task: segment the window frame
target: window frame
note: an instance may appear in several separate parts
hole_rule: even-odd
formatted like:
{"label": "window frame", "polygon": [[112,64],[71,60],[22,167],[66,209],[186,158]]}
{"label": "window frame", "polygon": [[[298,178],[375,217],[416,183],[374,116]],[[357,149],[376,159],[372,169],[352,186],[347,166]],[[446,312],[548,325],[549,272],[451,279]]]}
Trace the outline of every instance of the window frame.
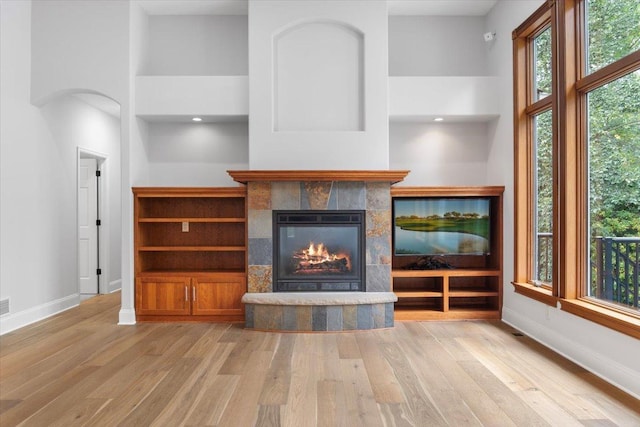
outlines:
{"label": "window frame", "polygon": [[[516,206],[515,229],[515,275],[516,291],[551,305],[555,305],[557,299],[553,296],[556,281],[554,276],[551,285],[536,286],[531,279],[535,270],[533,256],[535,251],[536,239],[534,227],[536,213],[534,204],[536,199],[534,121],[536,116],[550,110],[552,114],[552,128],[553,138],[552,143],[554,176],[556,171],[557,153],[554,107],[554,74],[555,64],[554,43],[555,37],[551,17],[552,5],[548,2],[544,4],[519,27],[513,32],[514,75],[522,78],[514,78],[514,117],[515,143],[514,147],[515,159],[515,194]],[[552,94],[537,101],[535,96],[534,53],[534,39],[548,28],[551,28],[552,46]],[[556,259],[555,228],[555,215],[554,218],[553,258]]]}
{"label": "window frame", "polygon": [[[586,74],[586,43],[585,0],[548,0],[513,32],[514,92],[514,164],[515,206],[514,287],[516,292],[544,303],[634,337],[640,339],[640,315],[616,308],[587,296],[589,260],[588,221],[588,168],[587,99],[588,93],[640,68],[640,51],[636,51],[590,74]],[[539,287],[531,283],[533,258],[533,230],[531,226],[535,186],[532,168],[532,125],[534,116],[549,106],[542,102],[551,97],[553,142],[553,282],[551,287]],[[532,39],[547,25],[551,25],[552,43],[552,95],[535,103],[531,103]]]}

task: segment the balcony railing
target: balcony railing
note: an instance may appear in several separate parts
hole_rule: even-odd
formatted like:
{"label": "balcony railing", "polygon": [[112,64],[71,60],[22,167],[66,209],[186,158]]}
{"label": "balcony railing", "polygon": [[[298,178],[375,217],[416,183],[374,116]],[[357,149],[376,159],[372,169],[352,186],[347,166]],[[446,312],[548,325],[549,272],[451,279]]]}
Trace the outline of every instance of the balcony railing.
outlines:
{"label": "balcony railing", "polygon": [[[597,237],[592,240],[591,279],[589,295],[595,298],[637,309],[639,308],[640,298],[640,237]],[[538,233],[537,262],[537,280],[547,283],[552,283],[552,233]]]}
{"label": "balcony railing", "polygon": [[552,283],[552,276],[553,272],[552,268],[553,262],[552,254],[553,248],[553,244],[552,233],[538,233],[537,252],[538,259],[537,266],[537,275],[536,280],[548,284]]}
{"label": "balcony railing", "polygon": [[640,237],[596,237],[594,242],[595,248],[595,258],[592,262],[592,273],[591,296],[600,299],[613,302],[635,308],[639,308],[640,290],[639,282],[640,270]]}

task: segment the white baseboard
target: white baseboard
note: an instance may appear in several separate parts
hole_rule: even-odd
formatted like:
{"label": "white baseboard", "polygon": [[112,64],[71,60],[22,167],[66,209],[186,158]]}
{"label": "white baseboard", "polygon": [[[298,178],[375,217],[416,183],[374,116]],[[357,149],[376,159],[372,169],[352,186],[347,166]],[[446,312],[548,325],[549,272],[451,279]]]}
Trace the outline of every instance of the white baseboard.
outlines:
{"label": "white baseboard", "polygon": [[118,325],[134,325],[136,324],[136,320],[135,311],[134,309],[121,309],[119,313],[119,320]]}
{"label": "white baseboard", "polygon": [[4,316],[0,317],[0,335],[2,335],[28,325],[79,305],[80,301],[80,295],[76,293],[66,297],[43,304],[15,313],[10,313]]}
{"label": "white baseboard", "polygon": [[557,332],[553,329],[539,323],[504,306],[503,311],[503,321],[513,327],[521,331],[531,338],[577,364],[597,376],[635,397],[640,399],[640,372],[609,358],[602,354],[571,339],[571,337]]}
{"label": "white baseboard", "polygon": [[112,293],[117,291],[121,289],[122,285],[122,281],[121,279],[117,279],[119,280],[111,281],[108,285],[107,292],[105,293]]}

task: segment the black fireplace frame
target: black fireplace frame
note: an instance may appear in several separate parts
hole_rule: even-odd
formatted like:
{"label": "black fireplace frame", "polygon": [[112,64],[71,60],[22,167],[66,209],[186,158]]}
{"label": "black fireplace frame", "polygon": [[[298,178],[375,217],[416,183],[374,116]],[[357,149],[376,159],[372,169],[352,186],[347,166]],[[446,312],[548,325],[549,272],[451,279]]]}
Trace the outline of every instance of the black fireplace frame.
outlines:
{"label": "black fireplace frame", "polygon": [[[273,210],[273,292],[366,292],[366,210]],[[280,248],[280,227],[293,225],[302,227],[309,226],[341,226],[356,227],[358,231],[358,250],[354,255],[358,257],[358,265],[355,272],[357,279],[333,278],[323,277],[316,280],[311,278],[305,280],[281,278],[279,263],[277,258]]]}

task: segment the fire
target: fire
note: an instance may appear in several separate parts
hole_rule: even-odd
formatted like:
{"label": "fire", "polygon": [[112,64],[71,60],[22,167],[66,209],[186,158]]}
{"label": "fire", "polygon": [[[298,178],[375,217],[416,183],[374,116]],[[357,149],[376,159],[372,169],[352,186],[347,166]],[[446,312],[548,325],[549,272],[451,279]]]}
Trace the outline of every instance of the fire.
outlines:
{"label": "fire", "polygon": [[317,246],[312,242],[310,242],[308,249],[304,250],[303,253],[312,259],[316,258],[325,259],[329,259],[331,256],[326,248],[323,243],[319,243]]}
{"label": "fire", "polygon": [[314,242],[310,242],[309,247],[294,254],[294,258],[299,260],[297,270],[300,271],[316,270],[343,272],[351,270],[351,260],[349,254],[339,253],[330,253],[329,249],[322,243],[315,244]]}

